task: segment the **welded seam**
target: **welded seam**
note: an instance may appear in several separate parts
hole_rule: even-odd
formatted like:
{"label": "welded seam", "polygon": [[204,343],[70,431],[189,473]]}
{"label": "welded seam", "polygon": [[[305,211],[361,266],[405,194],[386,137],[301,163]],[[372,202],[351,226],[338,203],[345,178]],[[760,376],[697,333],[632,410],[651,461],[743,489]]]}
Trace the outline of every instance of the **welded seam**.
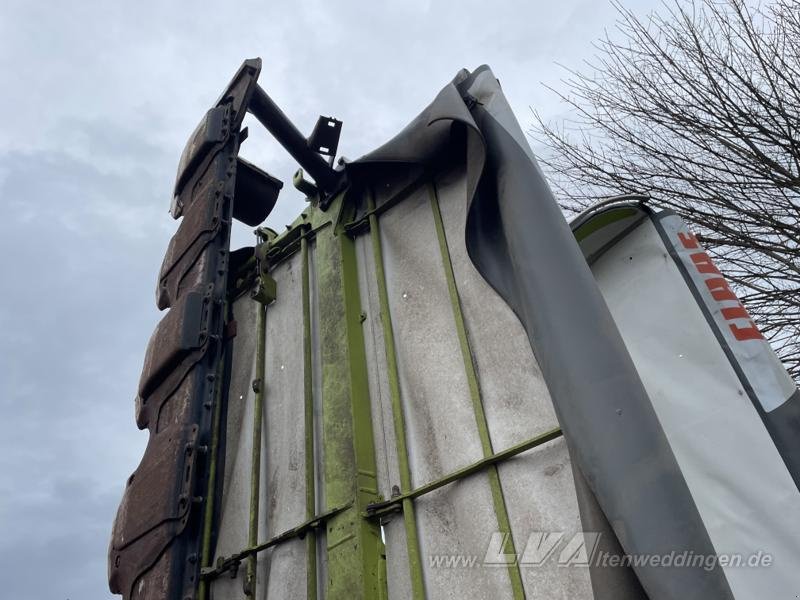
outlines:
{"label": "welded seam", "polygon": [[[314,447],[314,419],[313,414],[314,408],[312,368],[311,323],[310,290],[310,266],[308,240],[304,234],[301,238],[302,289],[304,376],[304,401],[305,465],[306,491],[305,495],[306,509],[306,519],[313,519],[316,507]],[[307,600],[317,600],[317,580],[316,533],[312,530],[306,534],[307,574]]]}
{"label": "welded seam", "polygon": [[[483,404],[474,359],[469,340],[457,287],[435,184],[432,180],[429,184],[429,195],[442,262],[444,269],[463,361],[484,458],[488,458],[494,455],[490,434]],[[487,473],[499,529],[502,533],[507,533],[505,552],[516,557],[515,546],[506,504],[496,464],[491,464],[487,469]],[[519,564],[515,561],[508,564],[508,572],[514,600],[523,600],[525,596]]]}
{"label": "welded seam", "polygon": [[[378,291],[381,320],[387,365],[387,371],[398,461],[401,495],[412,491],[412,483],[408,452],[406,428],[400,392],[398,367],[392,321],[391,317],[378,218],[375,213],[375,201],[372,189],[367,192],[368,201],[370,236],[373,252]],[[421,600],[426,598],[414,504],[412,499],[406,498],[402,503],[412,593],[414,600]]]}

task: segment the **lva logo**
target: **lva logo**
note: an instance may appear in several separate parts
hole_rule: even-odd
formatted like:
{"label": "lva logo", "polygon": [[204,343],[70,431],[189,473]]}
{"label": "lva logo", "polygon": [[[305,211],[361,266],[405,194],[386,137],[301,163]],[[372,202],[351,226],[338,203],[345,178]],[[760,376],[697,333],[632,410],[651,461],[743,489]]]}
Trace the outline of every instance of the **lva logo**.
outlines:
{"label": "lva logo", "polygon": [[557,564],[561,566],[588,566],[596,550],[601,534],[597,532],[577,532],[570,536],[564,532],[548,532],[538,531],[530,534],[525,543],[521,554],[506,552],[511,546],[510,534],[501,532],[493,533],[483,561],[484,566],[506,566],[517,562],[522,566],[539,566],[557,557]]}
{"label": "lva logo", "polygon": [[521,553],[511,551],[514,545],[520,548],[518,539],[512,546],[510,535],[505,532],[493,532],[482,563],[476,555],[439,555],[429,558],[429,566],[435,568],[507,567],[516,564],[522,567],[612,567],[694,568],[709,571],[719,566],[723,568],[770,567],[773,563],[773,554],[763,551],[757,551],[749,554],[737,553],[720,553],[702,554],[690,549],[675,549],[660,553],[628,554],[599,548],[601,532],[579,531],[575,533],[538,531],[530,534],[525,542]]}

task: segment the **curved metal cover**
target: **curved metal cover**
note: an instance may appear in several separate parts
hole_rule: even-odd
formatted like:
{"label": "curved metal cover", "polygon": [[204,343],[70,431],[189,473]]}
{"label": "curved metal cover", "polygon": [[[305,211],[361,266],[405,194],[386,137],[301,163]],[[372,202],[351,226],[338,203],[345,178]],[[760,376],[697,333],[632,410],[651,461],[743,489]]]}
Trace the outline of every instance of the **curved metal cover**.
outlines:
{"label": "curved metal cover", "polygon": [[[558,419],[570,446],[571,458],[627,554],[664,555],[677,548],[689,549],[698,554],[713,554],[713,545],[637,371],[575,239],[553,197],[493,73],[485,65],[471,73],[463,70],[411,124],[391,141],[353,164],[353,178],[369,178],[369,165],[408,164],[432,168],[441,157],[440,151],[459,141],[466,147],[465,200],[469,206],[466,224],[466,244],[472,263],[521,319],[549,390]],[[720,568],[665,571],[648,563],[635,566],[637,577],[652,598],[727,598],[732,596],[725,575]],[[583,506],[584,513],[596,507]]]}
{"label": "curved metal cover", "polygon": [[[656,213],[644,206],[619,205],[597,211],[574,227],[585,253],[593,255],[592,270],[644,384],[690,490],[736,598],[789,596],[796,584],[796,565],[800,555],[800,462],[800,394],[776,356],[750,320],[738,299],[695,237],[678,216],[668,211]],[[767,555],[769,565],[758,562]]]}

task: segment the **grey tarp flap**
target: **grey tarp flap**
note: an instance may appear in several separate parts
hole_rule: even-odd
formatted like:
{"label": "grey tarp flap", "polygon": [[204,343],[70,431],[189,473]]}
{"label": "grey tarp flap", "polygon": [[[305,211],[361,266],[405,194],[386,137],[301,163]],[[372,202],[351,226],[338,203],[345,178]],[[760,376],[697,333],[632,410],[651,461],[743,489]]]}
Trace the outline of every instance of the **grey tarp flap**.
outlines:
{"label": "grey tarp flap", "polygon": [[[714,555],[711,541],[629,355],[578,246],[543,177],[493,74],[485,65],[472,73],[463,70],[413,122],[391,141],[347,167],[355,186],[370,173],[361,166],[391,163],[433,171],[443,156],[460,160],[466,151],[468,215],[466,237],[469,254],[478,270],[516,312],[524,326],[552,396],[556,413],[571,447],[585,529],[596,531],[609,522],[624,552],[635,555],[662,555],[689,550],[697,554]],[[645,567],[635,566],[636,575],[650,599],[712,599],[733,597],[721,569]],[[597,598],[636,598],[642,595],[623,570],[594,570],[592,580]]]}

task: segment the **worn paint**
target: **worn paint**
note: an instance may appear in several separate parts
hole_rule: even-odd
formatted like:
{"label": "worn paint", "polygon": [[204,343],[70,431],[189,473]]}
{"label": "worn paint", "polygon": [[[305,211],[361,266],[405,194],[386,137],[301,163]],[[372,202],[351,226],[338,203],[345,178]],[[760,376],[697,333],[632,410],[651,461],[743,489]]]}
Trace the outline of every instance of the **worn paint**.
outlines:
{"label": "worn paint", "polygon": [[[363,339],[360,316],[361,312],[353,241],[341,232],[326,228],[318,233],[316,239],[316,269],[320,316],[319,330],[323,394],[325,496],[328,506],[353,501],[355,506],[330,520],[327,527],[327,566],[329,575],[326,598],[333,600],[349,598],[375,598],[380,594],[380,559],[382,543],[378,526],[361,518],[359,513],[377,497],[376,468],[375,464]],[[340,196],[330,209],[333,214],[342,200]]]}

